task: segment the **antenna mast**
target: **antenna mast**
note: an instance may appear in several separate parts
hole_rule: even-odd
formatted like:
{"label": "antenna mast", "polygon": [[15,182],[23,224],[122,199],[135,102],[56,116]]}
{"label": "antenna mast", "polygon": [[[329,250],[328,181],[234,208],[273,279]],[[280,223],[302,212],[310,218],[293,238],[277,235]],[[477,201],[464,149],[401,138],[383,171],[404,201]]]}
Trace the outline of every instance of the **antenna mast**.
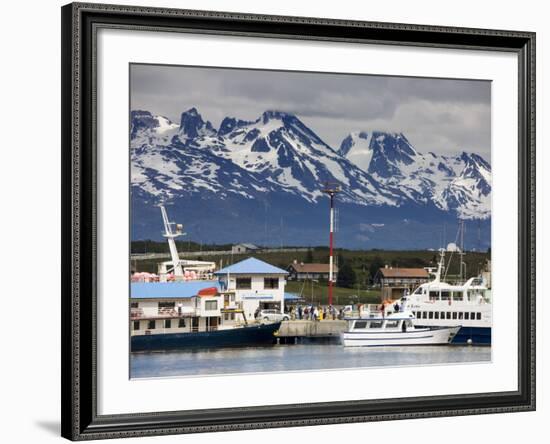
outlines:
{"label": "antenna mast", "polygon": [[333,299],[333,266],[334,262],[333,257],[334,235],[334,199],[336,194],[341,191],[340,186],[337,184],[326,182],[325,187],[322,191],[330,197],[330,220],[329,243],[329,269],[328,292],[328,301],[329,305],[332,305]]}

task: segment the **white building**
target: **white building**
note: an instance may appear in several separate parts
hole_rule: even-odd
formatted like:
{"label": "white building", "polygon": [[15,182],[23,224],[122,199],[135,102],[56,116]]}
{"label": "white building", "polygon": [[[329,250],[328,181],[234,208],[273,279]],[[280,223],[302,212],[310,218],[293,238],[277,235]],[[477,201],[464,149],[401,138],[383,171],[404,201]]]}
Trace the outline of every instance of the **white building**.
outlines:
{"label": "white building", "polygon": [[261,250],[261,248],[253,244],[247,243],[241,243],[232,246],[232,254],[240,254],[257,252]]}
{"label": "white building", "polygon": [[288,272],[284,270],[254,258],[247,259],[222,269],[214,273],[218,278],[222,292],[227,292],[235,295],[235,301],[243,310],[248,319],[253,319],[255,313],[257,309],[277,309],[282,313],[284,309],[284,291]]}

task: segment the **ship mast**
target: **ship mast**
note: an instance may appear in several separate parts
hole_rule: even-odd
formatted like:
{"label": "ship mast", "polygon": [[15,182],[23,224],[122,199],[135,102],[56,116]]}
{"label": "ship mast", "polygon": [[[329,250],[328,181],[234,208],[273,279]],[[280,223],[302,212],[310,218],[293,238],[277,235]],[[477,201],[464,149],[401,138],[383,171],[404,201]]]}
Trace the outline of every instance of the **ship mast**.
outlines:
{"label": "ship mast", "polygon": [[[178,252],[176,247],[175,238],[184,235],[183,230],[183,225],[174,223],[169,221],[165,207],[163,205],[159,205],[161,212],[163,220],[164,226],[164,231],[163,235],[168,241],[172,261],[174,276],[176,280],[182,280],[184,275]],[[173,232],[172,227],[175,224],[175,229]]]}

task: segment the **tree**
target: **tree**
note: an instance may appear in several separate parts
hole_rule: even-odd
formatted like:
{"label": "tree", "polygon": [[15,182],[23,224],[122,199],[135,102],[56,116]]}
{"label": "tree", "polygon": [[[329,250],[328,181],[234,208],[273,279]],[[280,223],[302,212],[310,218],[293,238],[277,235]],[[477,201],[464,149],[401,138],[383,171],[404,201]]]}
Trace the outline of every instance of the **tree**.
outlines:
{"label": "tree", "polygon": [[337,282],[337,286],[341,287],[352,288],[354,287],[356,280],[356,276],[355,272],[349,263],[345,262],[339,269],[338,273]]}
{"label": "tree", "polygon": [[306,253],[305,257],[303,261],[305,263],[313,263],[313,253],[311,248],[308,248],[307,252]]}
{"label": "tree", "polygon": [[369,266],[369,271],[370,279],[373,280],[376,274],[380,268],[384,267],[384,262],[380,256],[375,256],[372,260]]}

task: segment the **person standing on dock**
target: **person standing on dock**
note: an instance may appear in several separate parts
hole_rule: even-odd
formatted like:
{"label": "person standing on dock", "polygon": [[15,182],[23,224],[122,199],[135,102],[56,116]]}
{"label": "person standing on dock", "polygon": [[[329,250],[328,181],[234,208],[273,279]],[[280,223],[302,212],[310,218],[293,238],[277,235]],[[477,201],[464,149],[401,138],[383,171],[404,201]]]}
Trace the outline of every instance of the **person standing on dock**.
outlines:
{"label": "person standing on dock", "polygon": [[301,305],[299,306],[298,307],[298,319],[301,320],[302,320],[302,314],[303,314]]}

